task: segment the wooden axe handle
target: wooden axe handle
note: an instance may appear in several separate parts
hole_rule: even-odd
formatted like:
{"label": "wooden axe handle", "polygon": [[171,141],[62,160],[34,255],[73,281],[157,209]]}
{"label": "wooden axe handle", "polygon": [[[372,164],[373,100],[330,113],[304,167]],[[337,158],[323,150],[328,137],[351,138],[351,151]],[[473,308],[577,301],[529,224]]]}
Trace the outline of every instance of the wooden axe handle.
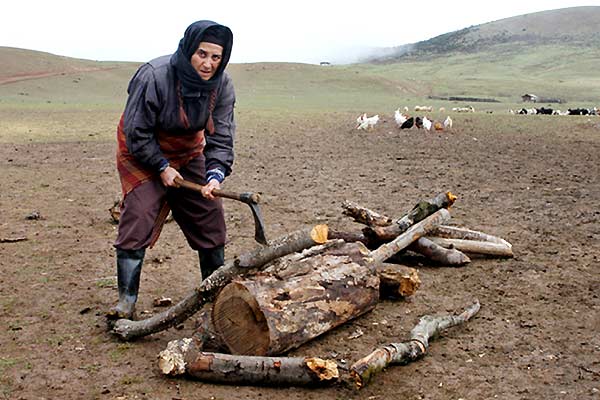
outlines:
{"label": "wooden axe handle", "polygon": [[[260,203],[260,195],[246,192],[242,193],[233,192],[220,189],[213,189],[212,193],[214,196],[226,198],[241,201],[245,203],[249,203],[250,202],[256,204]],[[185,179],[175,178],[175,182],[182,187],[199,192],[201,192],[203,186],[195,183],[184,180]]]}

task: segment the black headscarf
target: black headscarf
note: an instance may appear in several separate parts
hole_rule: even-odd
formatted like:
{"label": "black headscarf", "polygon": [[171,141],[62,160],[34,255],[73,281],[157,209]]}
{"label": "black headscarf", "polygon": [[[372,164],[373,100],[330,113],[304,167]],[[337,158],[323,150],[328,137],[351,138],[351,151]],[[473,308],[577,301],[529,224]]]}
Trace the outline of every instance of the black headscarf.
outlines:
{"label": "black headscarf", "polygon": [[[182,87],[182,95],[185,97],[195,97],[205,90],[212,90],[218,86],[222,78],[223,72],[229,61],[233,42],[233,36],[231,30],[227,27],[212,21],[206,20],[202,20],[193,23],[187,28],[183,37],[180,41],[177,51],[170,57],[170,62],[175,68]],[[199,44],[206,35],[211,42],[223,45],[223,50],[221,62],[213,77],[207,81],[203,80],[198,73],[190,63],[191,56],[195,53],[198,48]],[[214,39],[218,37],[218,41]]]}

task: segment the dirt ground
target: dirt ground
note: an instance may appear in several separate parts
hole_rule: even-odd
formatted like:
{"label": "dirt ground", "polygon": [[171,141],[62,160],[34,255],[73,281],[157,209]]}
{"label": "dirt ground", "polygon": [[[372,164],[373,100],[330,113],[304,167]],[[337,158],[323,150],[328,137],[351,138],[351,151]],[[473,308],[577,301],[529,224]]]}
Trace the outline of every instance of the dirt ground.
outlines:
{"label": "dirt ground", "polygon": [[[490,233],[511,241],[516,256],[511,259],[477,258],[462,268],[440,267],[416,258],[422,284],[417,294],[403,301],[382,301],[375,310],[295,350],[289,354],[335,358],[343,369],[381,344],[405,341],[421,315],[456,313],[478,298],[482,309],[469,323],[448,330],[432,342],[427,357],[405,366],[391,366],[360,392],[344,383],[322,388],[284,388],[219,385],[160,375],[156,356],[172,340],[191,336],[194,326],[193,317],[183,325],[130,343],[121,342],[107,331],[103,314],[117,299],[113,242],[117,233],[107,210],[120,191],[114,165],[114,141],[86,141],[67,143],[0,145],[0,167],[2,171],[0,239],[25,237],[24,241],[0,243],[0,324],[0,398],[12,399],[244,399],[267,398],[310,399],[600,399],[600,169],[600,118],[547,116],[455,115],[453,132],[440,134],[397,130],[391,117],[380,122],[372,133],[352,130],[354,115],[330,114],[317,121],[254,122],[246,115],[240,119],[237,143],[237,161],[226,188],[262,192],[264,216],[270,238],[323,222],[334,228],[355,229],[361,228],[342,214],[341,202],[348,199],[390,216],[400,217],[418,201],[450,189],[459,198],[451,211],[453,224]],[[156,247],[148,251],[143,271],[138,309],[146,316],[161,310],[152,307],[152,300],[163,295],[179,301],[200,282],[197,258],[174,223],[168,224]],[[252,218],[246,206],[225,200],[229,237],[226,259],[254,247]],[[365,334],[352,339],[359,328]]]}

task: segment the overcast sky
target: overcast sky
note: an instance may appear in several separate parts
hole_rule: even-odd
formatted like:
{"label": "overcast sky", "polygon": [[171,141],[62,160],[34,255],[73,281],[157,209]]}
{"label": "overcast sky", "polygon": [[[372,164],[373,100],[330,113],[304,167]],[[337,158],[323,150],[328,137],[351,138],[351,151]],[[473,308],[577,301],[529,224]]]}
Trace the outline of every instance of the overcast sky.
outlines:
{"label": "overcast sky", "polygon": [[481,0],[423,1],[378,0],[358,1],[303,0],[290,2],[283,0],[215,0],[211,1],[163,0],[106,0],[84,1],[50,0],[5,0],[0,10],[0,45],[50,52],[54,54],[94,60],[143,61],[175,51],[180,38],[189,24],[199,19],[210,19],[230,27],[235,35],[231,63],[276,61],[314,63],[322,61],[341,62],[350,61],[366,47],[389,47],[412,43],[470,26],[533,12],[577,6],[600,6],[600,1],[556,0],[499,0],[490,2]]}

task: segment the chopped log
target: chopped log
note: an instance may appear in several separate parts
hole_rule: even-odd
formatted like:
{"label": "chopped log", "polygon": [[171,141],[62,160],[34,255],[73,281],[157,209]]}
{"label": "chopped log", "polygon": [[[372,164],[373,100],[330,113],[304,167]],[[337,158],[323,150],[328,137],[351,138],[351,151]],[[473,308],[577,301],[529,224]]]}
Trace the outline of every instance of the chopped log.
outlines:
{"label": "chopped log", "polygon": [[482,241],[442,238],[426,236],[427,238],[437,244],[446,248],[452,248],[469,253],[503,257],[512,257],[514,256],[511,245],[507,242],[506,244],[497,243]]}
{"label": "chopped log", "polygon": [[213,312],[213,323],[217,332],[232,354],[252,355],[277,355],[297,347],[322,334],[373,309],[379,300],[379,279],[363,258],[362,263],[354,262],[351,257],[344,255],[339,256],[324,254],[311,257],[292,264],[286,268],[279,266],[277,274],[268,275],[262,274],[246,279],[236,279],[222,289],[214,301]]}
{"label": "chopped log", "polygon": [[421,282],[417,270],[413,268],[401,265],[383,263],[377,266],[376,270],[380,280],[380,298],[403,298],[408,297],[414,294],[420,286]]}
{"label": "chopped log", "polygon": [[443,209],[450,207],[455,202],[456,198],[450,191],[440,194],[433,198],[427,201],[422,201],[415,205],[411,211],[401,218],[395,221],[391,225],[383,227],[371,227],[365,228],[364,232],[366,237],[373,236],[380,240],[390,240],[395,238],[405,231],[411,226],[437,211]]}
{"label": "chopped log", "polygon": [[388,226],[392,223],[392,219],[386,216],[381,215],[371,210],[358,205],[355,203],[348,201],[343,201],[342,208],[344,209],[343,214],[352,217],[357,222],[370,226]]}
{"label": "chopped log", "polygon": [[[229,261],[201,282],[200,286],[178,303],[170,308],[145,320],[137,321],[122,319],[115,321],[111,331],[123,340],[131,340],[167,329],[181,323],[199,310],[205,303],[213,300],[217,292],[235,277],[248,272],[249,267],[259,269],[274,259],[281,257],[292,252],[300,251],[315,244],[319,244],[323,238],[321,234],[312,232],[327,232],[327,226],[319,225],[311,228],[292,233],[274,241],[268,246],[269,250],[262,248],[240,256],[245,260],[243,263],[237,260]],[[245,267],[238,267],[242,263]]]}
{"label": "chopped log", "polygon": [[441,208],[421,221],[411,226],[392,241],[384,244],[375,250],[371,252],[370,257],[375,264],[383,262],[390,257],[404,249],[421,237],[424,236],[435,227],[446,222],[450,219],[450,214],[445,208]]}
{"label": "chopped log", "polygon": [[431,232],[431,236],[443,238],[448,238],[468,240],[480,241],[496,243],[509,246],[513,246],[508,242],[501,238],[478,231],[469,229],[456,227],[452,226],[446,226],[442,225],[437,227]]}
{"label": "chopped log", "polygon": [[427,352],[429,345],[429,339],[436,337],[440,332],[448,328],[464,323],[473,317],[480,309],[479,301],[475,301],[475,303],[468,307],[464,312],[457,316],[452,315],[440,316],[438,317],[427,315],[421,318],[419,322],[411,332],[411,340],[400,343],[393,343],[380,347],[370,354],[354,363],[350,368],[350,373],[357,388],[360,389],[370,382],[376,374],[384,369],[391,364],[407,364],[424,356]]}
{"label": "chopped log", "polygon": [[[463,253],[453,248],[447,249],[437,244],[425,237],[421,237],[409,247],[409,249],[419,253],[434,261],[447,266],[461,266],[471,262],[470,258]],[[436,232],[437,227],[432,230],[432,232]]]}
{"label": "chopped log", "polygon": [[167,348],[159,354],[159,367],[164,374],[171,375],[186,374],[203,381],[233,384],[277,385],[310,386],[322,385],[336,382],[339,377],[339,372],[335,361],[306,357],[281,357],[235,356],[226,354],[202,352],[193,339],[182,339],[169,342]]}

